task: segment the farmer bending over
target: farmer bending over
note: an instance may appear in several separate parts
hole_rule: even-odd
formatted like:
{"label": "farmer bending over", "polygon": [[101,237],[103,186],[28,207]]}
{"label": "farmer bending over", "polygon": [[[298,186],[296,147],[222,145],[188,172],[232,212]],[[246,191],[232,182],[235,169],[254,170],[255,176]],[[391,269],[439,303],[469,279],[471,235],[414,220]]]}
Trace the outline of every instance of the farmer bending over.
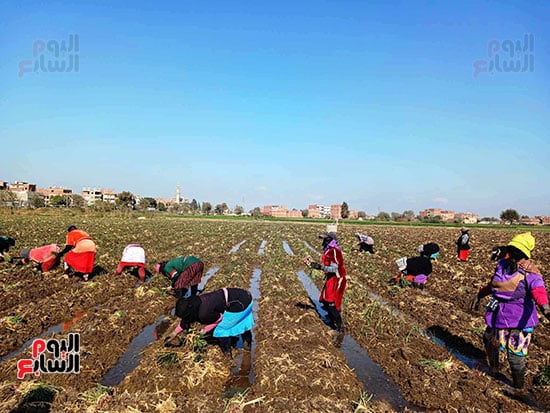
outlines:
{"label": "farmer bending over", "polygon": [[15,239],[8,237],[0,236],[0,262],[5,261],[11,262],[11,258],[8,252],[11,246],[15,246]]}
{"label": "farmer bending over", "polygon": [[469,246],[470,237],[468,233],[469,231],[468,229],[463,227],[461,230],[461,234],[455,242],[457,246],[457,260],[462,261],[467,261],[468,257],[470,253],[470,244]]}
{"label": "farmer bending over", "polygon": [[191,289],[191,295],[196,295],[198,290],[198,285],[202,278],[204,268],[204,264],[199,258],[192,256],[180,256],[169,261],[161,262],[156,265],[156,272],[161,274],[171,281],[171,286],[175,293],[176,298],[180,298],[185,296],[189,288]]}
{"label": "farmer bending over", "polygon": [[97,247],[89,234],[73,225],[72,225],[67,228],[66,244],[65,248],[59,253],[60,258],[66,254],[64,263],[65,275],[66,278],[70,277],[71,269],[81,275],[83,280],[87,281],[91,272],[93,271],[94,264]]}
{"label": "farmer bending over", "polygon": [[354,234],[357,238],[359,242],[359,251],[365,251],[374,254],[374,239],[369,236],[359,233]]}
{"label": "farmer bending over", "polygon": [[404,257],[396,261],[396,264],[401,274],[392,280],[393,282],[398,283],[403,279],[409,282],[411,282],[413,287],[423,289],[428,277],[432,272],[433,269],[431,261],[436,259],[440,251],[438,244],[434,243],[427,243],[418,248],[420,255],[416,257],[408,258]]}
{"label": "farmer bending over", "polygon": [[181,332],[189,329],[192,323],[198,322],[204,325],[203,333],[212,333],[213,337],[218,338],[222,350],[226,355],[231,355],[232,340],[237,340],[240,336],[247,347],[250,348],[252,341],[252,335],[251,330],[254,324],[252,310],[253,302],[251,294],[246,290],[238,288],[223,288],[200,296],[192,295],[188,298],[181,298],[177,300],[175,313],[181,320],[176,328],[165,340],[165,346]]}
{"label": "farmer bending over", "polygon": [[23,264],[31,263],[37,264],[37,269],[42,272],[46,272],[56,268],[60,264],[60,260],[59,256],[60,248],[57,244],[50,244],[44,246],[32,249],[25,249],[21,250],[20,255]]}
{"label": "farmer bending over", "polygon": [[123,272],[125,268],[132,268],[137,267],[138,273],[139,278],[141,282],[144,282],[146,277],[146,273],[145,269],[146,265],[146,261],[145,250],[138,244],[130,244],[125,247],[123,251],[121,260],[118,265],[116,270],[115,275],[119,275]]}

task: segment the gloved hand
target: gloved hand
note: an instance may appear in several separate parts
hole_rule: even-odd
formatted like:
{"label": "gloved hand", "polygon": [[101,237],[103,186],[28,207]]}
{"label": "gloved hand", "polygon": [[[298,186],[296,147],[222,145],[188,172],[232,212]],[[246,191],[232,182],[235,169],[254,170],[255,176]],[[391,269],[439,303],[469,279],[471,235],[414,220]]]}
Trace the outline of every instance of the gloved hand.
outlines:
{"label": "gloved hand", "polygon": [[542,309],[544,317],[545,316],[549,321],[550,319],[550,305],[543,305]]}
{"label": "gloved hand", "polygon": [[471,301],[469,305],[469,310],[472,311],[478,311],[480,306],[481,296],[480,298],[479,294],[476,294],[474,298]]}
{"label": "gloved hand", "polygon": [[312,262],[311,261],[310,266],[312,269],[321,270],[322,268],[321,264],[320,264],[316,262]]}

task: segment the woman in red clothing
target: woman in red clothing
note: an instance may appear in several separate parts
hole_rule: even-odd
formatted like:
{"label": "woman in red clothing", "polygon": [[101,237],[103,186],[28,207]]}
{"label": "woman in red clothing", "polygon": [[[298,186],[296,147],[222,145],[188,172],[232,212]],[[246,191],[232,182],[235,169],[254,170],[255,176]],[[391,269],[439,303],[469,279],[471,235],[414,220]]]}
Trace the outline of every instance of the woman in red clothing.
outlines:
{"label": "woman in red clothing", "polygon": [[346,276],[347,272],[344,263],[342,251],[338,244],[336,233],[332,232],[327,232],[318,236],[322,239],[324,252],[321,258],[322,263],[312,262],[309,256],[304,260],[304,263],[314,269],[325,271],[325,282],[319,299],[325,309],[328,313],[331,320],[335,327],[337,332],[343,332],[343,322],[341,316],[341,305],[346,287]]}
{"label": "woman in red clothing", "polygon": [[57,244],[51,244],[32,249],[25,249],[21,250],[20,255],[22,259],[22,264],[26,264],[31,262],[37,265],[36,268],[42,272],[46,272],[56,268],[60,262],[59,255],[60,249]]}
{"label": "woman in red clothing", "polygon": [[66,245],[63,251],[60,252],[60,257],[66,254],[65,261],[65,276],[68,277],[71,269],[81,275],[84,281],[88,280],[89,275],[93,270],[97,247],[89,234],[84,231],[78,230],[76,226],[72,225],[68,227],[66,241]]}

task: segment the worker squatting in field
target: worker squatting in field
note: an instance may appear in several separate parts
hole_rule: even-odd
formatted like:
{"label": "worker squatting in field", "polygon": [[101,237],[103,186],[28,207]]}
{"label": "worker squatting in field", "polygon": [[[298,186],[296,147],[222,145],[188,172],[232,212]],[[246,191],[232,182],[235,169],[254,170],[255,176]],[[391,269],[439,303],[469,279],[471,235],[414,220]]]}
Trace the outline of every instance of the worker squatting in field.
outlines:
{"label": "worker squatting in field", "polygon": [[432,260],[435,260],[439,254],[440,249],[438,244],[432,242],[422,245],[418,248],[419,256],[410,258],[403,257],[395,262],[401,274],[391,280],[396,283],[401,283],[405,281],[412,284],[413,287],[423,289],[427,280],[433,269]]}
{"label": "worker squatting in field", "polygon": [[129,244],[124,248],[121,259],[119,263],[115,272],[115,275],[120,275],[126,269],[137,268],[138,276],[141,282],[144,282],[146,277],[146,256],[144,248],[138,244]]}

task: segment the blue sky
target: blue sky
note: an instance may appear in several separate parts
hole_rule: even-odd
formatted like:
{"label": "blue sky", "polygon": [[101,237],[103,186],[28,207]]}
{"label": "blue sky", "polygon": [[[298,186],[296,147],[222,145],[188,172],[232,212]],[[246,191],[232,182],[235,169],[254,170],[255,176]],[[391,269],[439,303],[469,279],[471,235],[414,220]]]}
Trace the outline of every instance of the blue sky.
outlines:
{"label": "blue sky", "polygon": [[[34,181],[40,186],[68,186],[79,192],[83,185],[126,190],[145,196],[172,197],[179,182],[184,196],[202,201],[244,205],[246,209],[273,203],[301,209],[312,203],[331,204],[345,201],[352,207],[369,213],[415,211],[433,207],[497,216],[508,207],[527,215],[550,214],[550,135],[550,7],[546,1],[457,2],[439,1],[244,1],[176,2],[112,1],[76,2],[0,1],[0,141],[2,145],[0,180]],[[32,49],[36,41],[68,41],[70,34],[79,36],[79,70],[61,73],[37,70],[19,76],[20,61],[36,62]],[[474,77],[474,62],[511,59],[502,49],[488,57],[488,42],[523,41],[526,34],[534,35],[534,51],[516,51],[515,58],[533,57],[534,66],[523,72],[482,72]],[[42,53],[47,62],[55,57],[46,51]]]}

